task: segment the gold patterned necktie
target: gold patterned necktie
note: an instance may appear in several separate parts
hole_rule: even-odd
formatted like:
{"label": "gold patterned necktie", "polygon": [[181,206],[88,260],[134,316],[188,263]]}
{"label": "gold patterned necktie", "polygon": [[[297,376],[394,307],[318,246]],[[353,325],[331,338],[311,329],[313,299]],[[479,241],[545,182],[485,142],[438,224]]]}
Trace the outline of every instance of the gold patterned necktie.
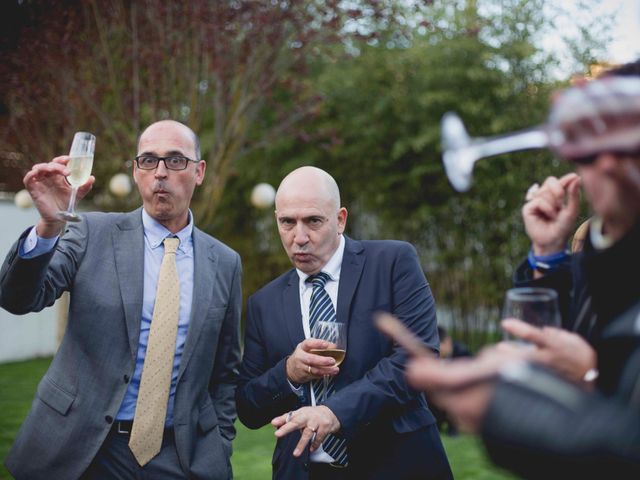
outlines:
{"label": "gold patterned necktie", "polygon": [[180,239],[167,237],[164,241],[164,256],[161,264],[152,319],[131,434],[129,442],[129,446],[139,464],[143,466],[159,453],[162,443],[174,359],[180,302],[180,288],[176,264],[176,252]]}

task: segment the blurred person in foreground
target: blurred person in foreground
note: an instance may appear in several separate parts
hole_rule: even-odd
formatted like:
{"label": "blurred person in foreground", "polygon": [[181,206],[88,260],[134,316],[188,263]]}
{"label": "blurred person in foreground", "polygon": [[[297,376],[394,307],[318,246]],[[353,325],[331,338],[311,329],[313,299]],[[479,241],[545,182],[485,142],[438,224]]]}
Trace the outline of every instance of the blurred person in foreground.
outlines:
{"label": "blurred person in foreground", "polygon": [[[435,303],[413,245],[397,241],[356,241],[344,235],[348,211],[341,206],[338,185],[328,173],[315,167],[300,167],[284,178],[277,191],[275,216],[283,246],[295,267],[266,285],[248,299],[244,352],[237,395],[238,418],[249,428],[259,428],[269,423],[276,427],[277,442],[273,456],[273,478],[281,479],[448,479],[452,476],[433,416],[429,410],[423,394],[408,386],[404,373],[407,357],[404,351],[381,334],[373,325],[372,315],[377,309],[392,312],[435,354],[438,350]],[[326,349],[329,342],[311,337],[312,325],[321,320],[347,323],[346,359],[337,367],[333,358],[310,353],[313,348]],[[326,401],[321,405],[318,401],[323,375],[332,377]]]}
{"label": "blurred person in foreground", "polygon": [[[193,130],[178,122],[166,120],[151,124],[140,136],[132,173],[144,205],[130,213],[85,213],[80,222],[66,226],[56,213],[69,202],[70,188],[66,180],[68,156],[34,165],[23,180],[41,216],[36,226],[25,231],[9,252],[0,272],[0,306],[17,315],[37,311],[51,305],[66,291],[70,292],[68,322],[63,340],[38,389],[30,411],[21,428],[5,463],[17,480],[150,478],[157,479],[227,479],[231,477],[230,457],[235,415],[234,391],[240,355],[239,324],[241,305],[241,267],[239,254],[195,227],[189,207],[194,190],[204,180],[205,162],[200,159],[199,142]],[[93,177],[80,190],[80,198],[92,188]]]}
{"label": "blurred person in foreground", "polygon": [[452,337],[444,327],[438,326],[437,328],[440,341],[440,358],[448,359],[473,356],[472,354],[465,344],[453,339]]}
{"label": "blurred person in foreground", "polygon": [[[440,341],[440,359],[447,359],[467,357],[473,356],[468,348],[462,343],[452,338],[452,337],[444,327],[439,325],[437,328]],[[458,427],[454,419],[448,414],[446,410],[429,402],[430,408],[436,419],[440,432],[446,432],[449,436],[454,436],[458,434]]]}
{"label": "blurred person in foreground", "polygon": [[[536,345],[536,349],[521,349],[506,343],[483,351],[477,359],[444,364],[429,358],[414,359],[407,368],[410,384],[428,391],[430,397],[445,406],[467,431],[480,433],[493,461],[527,478],[640,478],[640,293],[640,282],[636,281],[640,264],[640,82],[637,61],[586,85],[565,91],[552,107],[566,140],[556,153],[575,164],[578,175],[547,179],[541,188],[530,192],[523,212],[526,228],[533,245],[527,266],[521,266],[518,275],[529,284],[553,287],[569,298],[568,314],[562,325],[580,334],[554,328],[537,329],[516,320],[503,320],[503,329]],[[594,216],[582,251],[569,258],[563,253],[577,214],[580,183]],[[630,73],[632,78],[616,78]],[[595,379],[597,392],[591,392]]]}

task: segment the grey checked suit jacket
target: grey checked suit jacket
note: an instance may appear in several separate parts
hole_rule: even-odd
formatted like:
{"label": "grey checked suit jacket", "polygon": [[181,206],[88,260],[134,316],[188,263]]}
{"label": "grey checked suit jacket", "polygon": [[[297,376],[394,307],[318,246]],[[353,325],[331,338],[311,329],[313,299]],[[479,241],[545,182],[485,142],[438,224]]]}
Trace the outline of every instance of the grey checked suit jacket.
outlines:
{"label": "grey checked suit jacket", "polygon": [[[0,306],[15,314],[38,311],[52,304],[65,291],[70,291],[70,305],[67,329],[58,351],[39,386],[30,411],[6,460],[6,466],[17,479],[77,479],[90,464],[107,435],[127,389],[127,380],[133,375],[139,335],[143,297],[144,245],[141,209],[128,213],[91,213],[84,215],[83,221],[69,226],[52,253],[26,260],[18,256],[18,242],[13,246],[0,271]],[[230,458],[235,416],[234,394],[240,354],[239,339],[239,321],[241,310],[241,263],[238,253],[194,227],[194,284],[192,313],[177,382],[174,416],[175,440],[181,466],[187,478],[224,479],[231,477]]]}

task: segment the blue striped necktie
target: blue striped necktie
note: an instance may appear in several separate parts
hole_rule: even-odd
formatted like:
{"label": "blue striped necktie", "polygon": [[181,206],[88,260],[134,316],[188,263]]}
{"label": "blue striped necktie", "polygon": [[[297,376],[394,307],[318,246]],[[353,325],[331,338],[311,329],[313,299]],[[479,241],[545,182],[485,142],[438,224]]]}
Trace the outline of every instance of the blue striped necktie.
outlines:
{"label": "blue striped necktie", "polygon": [[[318,321],[336,322],[336,313],[330,297],[324,287],[326,283],[329,279],[329,275],[323,272],[319,272],[318,274],[308,277],[306,281],[311,283],[313,287],[310,304],[309,321],[310,332],[313,332],[314,328]],[[346,440],[330,434],[324,439],[322,444],[323,450],[334,459],[334,463],[338,464],[341,466],[347,466],[348,461]],[[320,398],[324,387],[322,379],[312,381],[312,387],[316,401]],[[334,382],[334,377],[330,377],[328,384],[326,395],[327,399],[335,391]]]}

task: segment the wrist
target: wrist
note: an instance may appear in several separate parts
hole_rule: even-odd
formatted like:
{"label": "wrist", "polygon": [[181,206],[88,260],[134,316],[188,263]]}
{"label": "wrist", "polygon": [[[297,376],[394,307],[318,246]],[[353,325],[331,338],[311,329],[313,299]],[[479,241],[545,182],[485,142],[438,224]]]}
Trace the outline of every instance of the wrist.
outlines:
{"label": "wrist", "polygon": [[291,360],[291,356],[290,355],[286,357],[285,364],[285,374],[288,381],[294,388],[299,388],[301,384],[301,383],[296,380],[292,375],[289,361]]}
{"label": "wrist", "polygon": [[331,420],[330,433],[335,433],[339,431],[341,426],[340,422],[337,417],[334,413],[328,406],[325,405],[321,405],[317,408],[325,409],[328,415]]}
{"label": "wrist", "polygon": [[39,237],[44,238],[50,238],[55,237],[61,234],[64,228],[65,222],[48,222],[40,219],[36,225],[36,233]]}
{"label": "wrist", "polygon": [[595,389],[596,384],[599,376],[599,372],[597,368],[591,368],[587,370],[582,378],[583,385],[588,389],[591,390]]}
{"label": "wrist", "polygon": [[539,255],[534,253],[533,247],[529,252],[527,259],[529,265],[532,269],[543,273],[547,273],[555,270],[569,259],[569,253],[565,250],[557,251],[554,253],[547,255]]}
{"label": "wrist", "polygon": [[531,250],[535,256],[539,256],[544,257],[553,255],[563,251],[566,251],[567,247],[567,242],[562,242],[552,243],[544,245],[537,244],[532,242],[531,246]]}

